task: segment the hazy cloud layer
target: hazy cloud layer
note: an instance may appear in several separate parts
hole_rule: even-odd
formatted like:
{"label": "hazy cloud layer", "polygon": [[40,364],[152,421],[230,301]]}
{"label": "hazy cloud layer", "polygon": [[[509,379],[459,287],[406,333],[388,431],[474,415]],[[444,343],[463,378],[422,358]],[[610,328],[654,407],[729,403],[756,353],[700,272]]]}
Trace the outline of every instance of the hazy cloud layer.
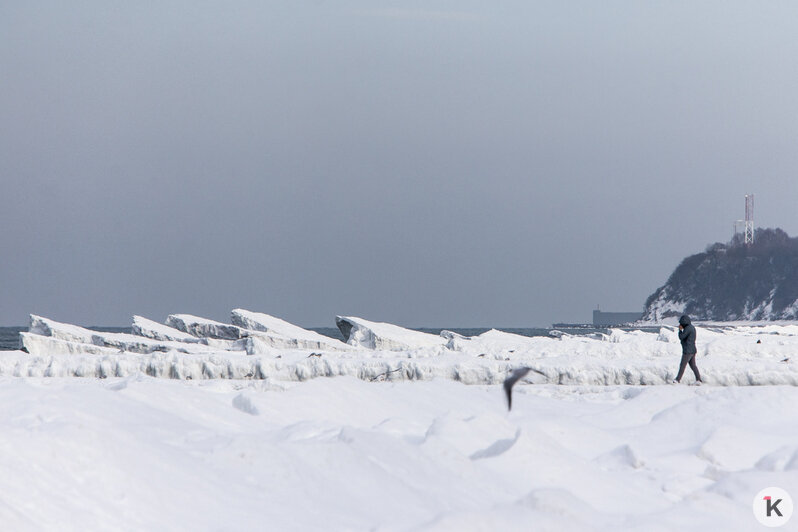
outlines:
{"label": "hazy cloud layer", "polygon": [[794,29],[798,5],[792,2],[457,2],[327,2],[75,2],[7,2],[0,7],[0,161],[1,197],[0,324],[23,324],[30,311],[83,324],[127,324],[134,312],[161,320],[170,312],[188,312],[224,320],[233,306],[265,311],[306,326],[331,325],[336,312],[415,326],[527,326],[586,320],[597,303],[609,311],[638,309],[683,257],[731,235],[733,221],[743,216],[743,194],[755,192],[758,226],[777,226],[797,235],[798,142],[798,44]]}

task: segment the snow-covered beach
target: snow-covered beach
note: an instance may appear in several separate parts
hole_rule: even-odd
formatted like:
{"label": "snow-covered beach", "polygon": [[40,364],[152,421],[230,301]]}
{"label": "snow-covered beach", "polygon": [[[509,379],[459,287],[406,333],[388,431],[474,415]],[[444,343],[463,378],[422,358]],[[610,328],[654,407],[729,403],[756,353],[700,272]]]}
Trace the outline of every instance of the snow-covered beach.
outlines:
{"label": "snow-covered beach", "polygon": [[[663,325],[657,333],[614,329],[608,334],[574,336],[555,332],[551,337],[528,337],[492,330],[470,338],[447,331],[433,335],[358,318],[337,318],[348,332],[348,344],[300,328],[264,314],[249,313],[267,323],[284,323],[278,328],[245,328],[184,315],[166,320],[182,327],[184,331],[137,317],[133,321],[136,334],[103,333],[33,315],[29,332],[20,333],[25,350],[0,353],[0,376],[55,377],[125,377],[138,374],[177,379],[267,379],[279,381],[302,381],[317,377],[351,376],[366,380],[423,380],[446,378],[469,384],[498,384],[514,366],[531,366],[546,374],[540,382],[575,385],[660,385],[673,379],[678,368],[679,342],[675,327]],[[798,323],[759,325],[699,325],[698,362],[709,385],[798,385]],[[236,308],[233,317],[249,312]]]}
{"label": "snow-covered beach", "polygon": [[[10,530],[697,530],[751,530],[759,527],[752,513],[753,496],[772,485],[798,495],[798,373],[794,353],[798,343],[796,324],[698,326],[698,363],[708,384],[701,386],[667,385],[677,369],[680,348],[673,327],[663,326],[658,333],[613,330],[610,335],[526,337],[491,330],[472,339],[445,331],[438,337],[357,318],[346,318],[347,344],[323,338],[269,316],[238,310],[237,326],[185,316],[167,321],[183,330],[137,318],[136,336],[97,332],[35,316],[23,338],[27,351],[0,352],[0,387],[3,430],[1,522]],[[542,371],[515,387],[512,413],[508,412],[500,384],[512,368],[527,365]]]}
{"label": "snow-covered beach", "polygon": [[751,510],[752,498],[759,490],[774,485],[798,494],[798,414],[792,406],[798,401],[798,388],[782,386],[751,387],[519,386],[509,415],[497,386],[465,386],[443,378],[425,382],[371,383],[350,377],[314,379],[304,383],[216,380],[189,382],[140,376],[106,379],[0,378],[3,437],[0,520],[8,530],[725,530],[757,530]]}

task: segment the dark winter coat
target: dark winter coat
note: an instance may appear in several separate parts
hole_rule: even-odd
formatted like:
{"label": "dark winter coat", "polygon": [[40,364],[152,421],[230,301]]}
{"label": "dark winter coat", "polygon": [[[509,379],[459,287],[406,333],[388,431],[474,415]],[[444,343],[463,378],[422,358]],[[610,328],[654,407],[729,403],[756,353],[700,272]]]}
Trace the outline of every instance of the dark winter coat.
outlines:
{"label": "dark winter coat", "polygon": [[678,335],[681,342],[683,354],[696,354],[697,350],[695,342],[696,340],[696,332],[695,328],[691,323],[691,319],[686,315],[682,315],[678,323],[683,326],[683,330],[679,331]]}

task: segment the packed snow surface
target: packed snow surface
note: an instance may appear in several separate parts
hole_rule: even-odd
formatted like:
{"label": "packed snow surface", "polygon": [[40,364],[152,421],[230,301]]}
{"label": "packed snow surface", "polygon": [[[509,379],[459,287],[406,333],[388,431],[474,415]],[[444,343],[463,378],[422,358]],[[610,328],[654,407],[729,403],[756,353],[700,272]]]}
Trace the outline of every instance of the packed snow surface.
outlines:
{"label": "packed snow surface", "polygon": [[444,379],[421,382],[369,382],[349,377],[321,378],[302,383],[221,380],[187,381],[156,379],[139,374],[122,379],[0,378],[0,417],[3,451],[0,455],[0,521],[7,530],[223,530],[546,531],[759,530],[751,509],[754,494],[772,485],[798,496],[798,409],[798,387],[584,386],[530,385],[516,387],[513,412],[508,413],[498,386],[470,386]]}

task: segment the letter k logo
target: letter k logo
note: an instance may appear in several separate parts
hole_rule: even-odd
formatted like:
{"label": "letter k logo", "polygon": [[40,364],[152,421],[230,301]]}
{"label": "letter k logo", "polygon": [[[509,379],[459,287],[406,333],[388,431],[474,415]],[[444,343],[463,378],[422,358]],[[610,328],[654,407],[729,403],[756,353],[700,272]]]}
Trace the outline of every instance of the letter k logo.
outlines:
{"label": "letter k logo", "polygon": [[787,524],[792,516],[793,510],[793,501],[789,493],[778,487],[771,486],[758,492],[752,501],[752,507],[754,516],[759,523],[769,528],[781,527]]}
{"label": "letter k logo", "polygon": [[781,503],[783,499],[777,499],[775,503],[772,502],[772,496],[766,496],[762,498],[766,501],[767,506],[766,511],[767,518],[771,516],[774,511],[779,517],[783,517],[782,513],[778,508],[779,503]]}

